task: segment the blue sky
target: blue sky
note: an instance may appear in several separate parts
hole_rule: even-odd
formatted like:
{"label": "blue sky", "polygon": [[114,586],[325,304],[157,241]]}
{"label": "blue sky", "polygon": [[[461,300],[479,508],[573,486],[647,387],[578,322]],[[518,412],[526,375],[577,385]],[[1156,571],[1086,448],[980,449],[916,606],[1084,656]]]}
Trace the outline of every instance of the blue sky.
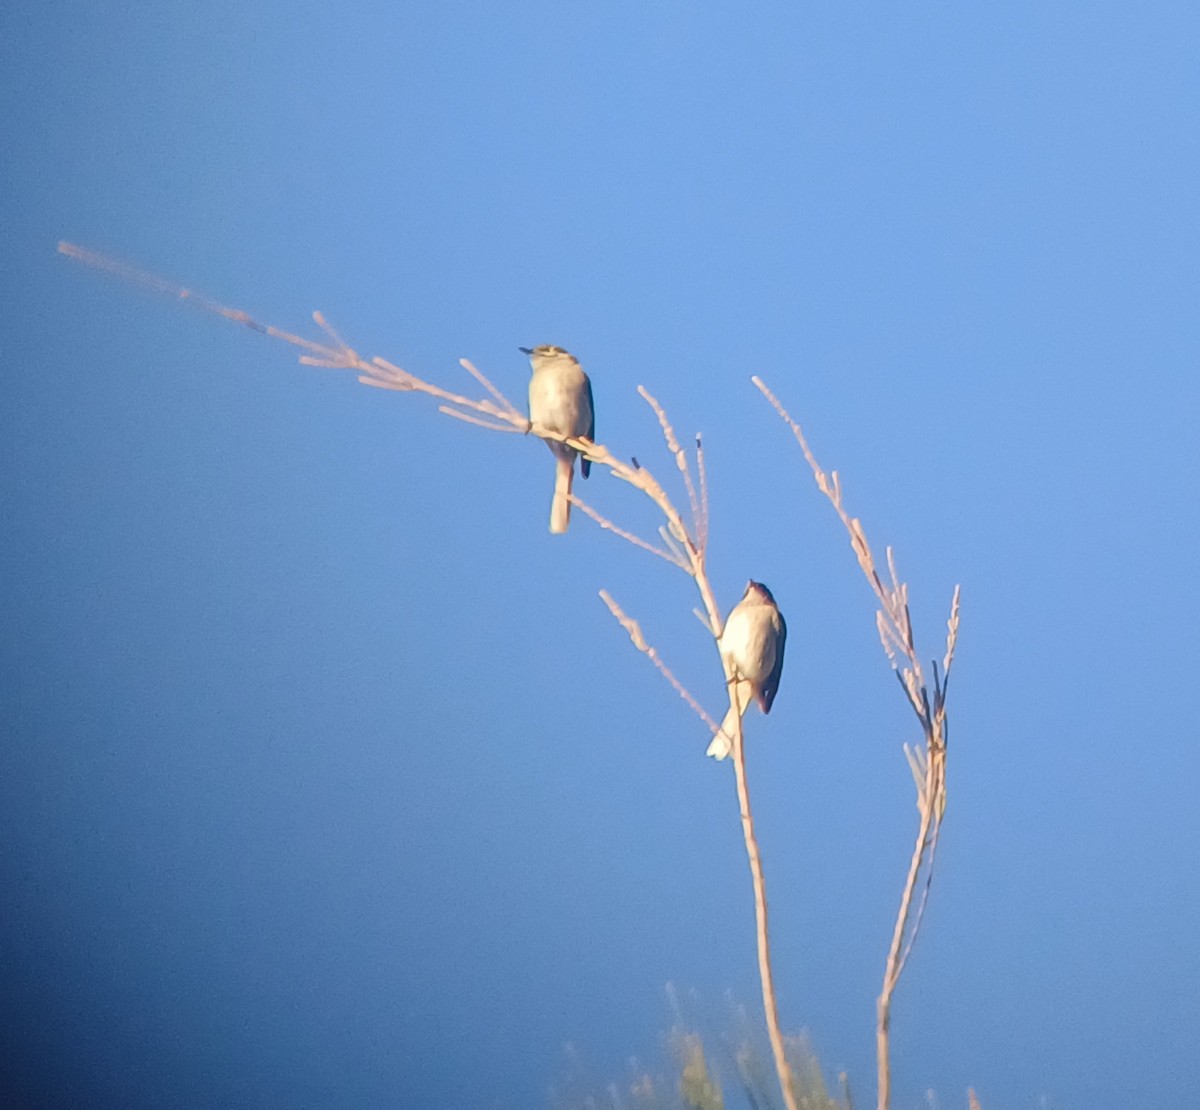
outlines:
{"label": "blue sky", "polygon": [[[639,383],[661,398],[682,434],[704,432],[712,496],[711,575],[727,609],[750,576],[770,584],[790,625],[787,665],[771,717],[750,717],[750,771],[767,870],[782,1018],[867,1097],[873,1078],[873,1006],[916,815],[901,745],[917,732],[875,639],[872,603],[837,521],[749,376],[760,373],[801,421],[877,547],[895,546],[925,655],[939,657],[951,591],[963,584],[963,631],[952,689],[949,809],[929,919],[894,1010],[895,1106],[961,1105],[968,1084],[992,1107],[1185,1105],[1198,1086],[1200,865],[1194,663],[1200,235],[1200,15],[1185,3],[960,5],[353,4],[7,5],[0,15],[0,93],[9,125],[0,194],[6,402],[0,415],[0,652],[3,1082],[11,1097],[42,1106],[543,1106],[571,1041],[604,1079],[660,1052],[668,980],[693,993],[697,1020],[727,1028],[728,998],[756,1006],[753,917],[730,768],[704,760],[705,735],[596,599],[607,586],[710,708],[722,697],[686,578],[577,519],[564,539],[545,532],[553,465],[542,446],[446,421],[423,398],[363,389],[348,375],[296,366],[288,349],[57,257],[59,238],[108,252],[297,331],[321,308],[357,347],[459,389],[465,355],[520,401],[529,370],[516,346],[558,342],[579,355],[595,386],[598,438],[669,475]],[[620,521],[645,529],[648,511],[602,472],[582,492]]]}

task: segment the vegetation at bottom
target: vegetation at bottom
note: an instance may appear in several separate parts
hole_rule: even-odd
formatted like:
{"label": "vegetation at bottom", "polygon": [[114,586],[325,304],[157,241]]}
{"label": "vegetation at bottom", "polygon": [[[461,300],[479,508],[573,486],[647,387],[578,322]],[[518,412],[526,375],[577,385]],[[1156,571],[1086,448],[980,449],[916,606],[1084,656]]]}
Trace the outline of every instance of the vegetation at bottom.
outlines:
{"label": "vegetation at bottom", "polygon": [[[740,1010],[733,1030],[706,1037],[693,1024],[679,1019],[664,1036],[665,1062],[657,1073],[635,1058],[630,1060],[627,1073],[621,1080],[601,1081],[591,1074],[582,1054],[573,1044],[566,1047],[566,1075],[551,1088],[549,1106],[555,1110],[778,1110],[782,1102],[769,1050],[757,1042],[745,1012]],[[854,1110],[845,1074],[839,1075],[836,1093],[832,1093],[806,1032],[785,1039],[794,1099],[800,1110]]]}

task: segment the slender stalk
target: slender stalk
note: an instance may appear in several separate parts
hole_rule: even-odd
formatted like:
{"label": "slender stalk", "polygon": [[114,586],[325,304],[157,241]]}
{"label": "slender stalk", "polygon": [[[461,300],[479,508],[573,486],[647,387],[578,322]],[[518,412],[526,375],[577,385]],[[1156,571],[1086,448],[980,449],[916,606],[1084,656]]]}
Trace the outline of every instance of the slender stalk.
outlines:
{"label": "slender stalk", "polygon": [[[790,1065],[787,1059],[779,1021],[770,956],[768,928],[768,911],[762,862],[754,829],[745,765],[742,724],[739,712],[733,747],[733,757],[743,835],[754,889],[758,962],[765,1017],[776,1070],[786,1110],[798,1110]],[[737,682],[730,685],[731,700],[736,701]]]}
{"label": "slender stalk", "polygon": [[[932,699],[915,646],[906,584],[900,580],[891,548],[886,549],[887,579],[880,574],[861,522],[845,509],[838,472],[827,473],[820,467],[799,425],[760,379],[754,376],[752,381],[790,428],[803,453],[820,491],[828,498],[847,531],[857,560],[879,604],[876,623],[882,646],[922,727],[924,746],[908,753],[917,791],[920,822],[887,957],[882,989],[877,1001],[877,1110],[888,1110],[890,1102],[890,1021],[892,996],[921,927],[932,878],[932,867],[946,801],[946,685],[956,645],[959,622],[959,591],[957,586],[952,600],[942,677],[933,663],[934,683]],[[923,872],[926,883],[914,915],[913,898]]]}
{"label": "slender stalk", "polygon": [[928,806],[922,806],[921,819],[887,958],[882,990],[877,1002],[877,1110],[886,1110],[890,1103],[890,1020],[892,997],[902,966],[901,954],[912,906],[912,901],[929,841],[933,810]]}

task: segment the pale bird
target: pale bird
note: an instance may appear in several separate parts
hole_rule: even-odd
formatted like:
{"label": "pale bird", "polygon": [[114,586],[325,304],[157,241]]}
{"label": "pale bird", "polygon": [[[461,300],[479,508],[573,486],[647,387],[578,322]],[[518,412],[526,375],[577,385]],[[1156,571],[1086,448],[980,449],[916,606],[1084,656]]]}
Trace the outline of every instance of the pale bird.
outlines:
{"label": "pale bird", "polygon": [[770,591],[764,584],[750,580],[742,598],[729,614],[719,641],[719,649],[734,698],[720,729],[707,749],[707,754],[721,760],[730,754],[739,716],[743,716],[752,699],[756,699],[763,713],[769,713],[778,689],[782,670],[787,630],[785,622]]}
{"label": "pale bird", "polygon": [[[594,412],[591,382],[575,357],[561,347],[545,345],[532,348],[518,348],[530,358],[532,373],[529,385],[529,413],[532,424],[544,430],[575,438],[594,439]],[[560,534],[567,530],[570,514],[570,497],[573,481],[576,450],[559,441],[546,439],[547,444],[556,458],[556,476],[549,528],[551,533]],[[590,461],[584,456],[580,461],[581,474],[586,480],[590,471]]]}

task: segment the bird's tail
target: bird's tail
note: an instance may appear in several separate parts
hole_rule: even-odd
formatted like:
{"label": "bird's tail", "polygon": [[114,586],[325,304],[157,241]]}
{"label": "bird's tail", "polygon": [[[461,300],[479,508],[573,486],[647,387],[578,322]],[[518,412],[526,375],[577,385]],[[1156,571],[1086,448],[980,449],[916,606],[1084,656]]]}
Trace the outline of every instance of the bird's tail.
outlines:
{"label": "bird's tail", "polygon": [[[706,754],[718,760],[722,760],[730,754],[736,733],[739,714],[732,704],[723,721],[720,729],[715,735],[707,750]],[[744,679],[738,681],[735,693],[736,704],[741,708],[742,717],[753,696],[753,690],[750,682]]]}
{"label": "bird's tail", "polygon": [[570,516],[570,503],[569,498],[572,489],[574,473],[574,457],[556,457],[556,477],[549,529],[552,534],[566,533]]}

